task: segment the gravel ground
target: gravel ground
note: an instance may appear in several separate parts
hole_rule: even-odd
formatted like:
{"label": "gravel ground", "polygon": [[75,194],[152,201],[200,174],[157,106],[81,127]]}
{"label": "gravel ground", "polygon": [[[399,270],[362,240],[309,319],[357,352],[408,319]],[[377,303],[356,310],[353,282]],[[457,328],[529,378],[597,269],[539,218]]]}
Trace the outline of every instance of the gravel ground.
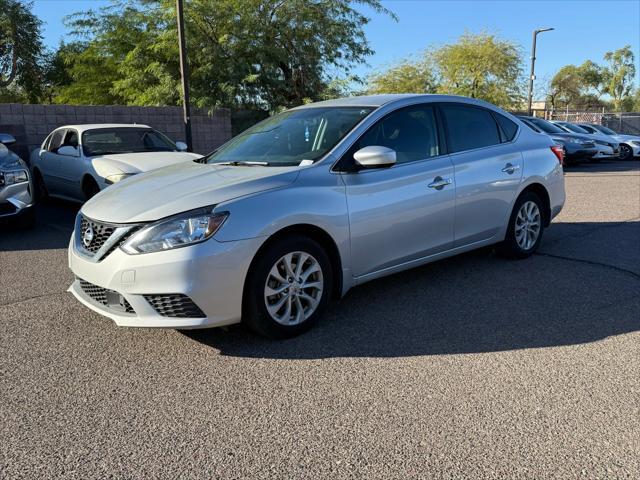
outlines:
{"label": "gravel ground", "polygon": [[72,279],[66,263],[66,246],[77,206],[55,201],[39,208],[39,226],[31,231],[0,230],[0,478],[385,478],[568,478],[640,479],[640,162],[610,163],[573,168],[566,173],[568,204],[545,235],[540,254],[524,261],[505,261],[485,249],[363,285],[331,308],[325,321],[307,335],[278,343],[255,337],[242,327],[188,333],[122,329],[80,305],[66,290]]}

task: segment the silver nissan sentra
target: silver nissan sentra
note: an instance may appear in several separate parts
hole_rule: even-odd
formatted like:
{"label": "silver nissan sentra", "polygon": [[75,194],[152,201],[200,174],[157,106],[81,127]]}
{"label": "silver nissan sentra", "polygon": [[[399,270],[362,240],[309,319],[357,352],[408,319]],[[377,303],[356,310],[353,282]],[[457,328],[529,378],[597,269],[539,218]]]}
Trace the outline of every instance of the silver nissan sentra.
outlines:
{"label": "silver nissan sentra", "polygon": [[132,177],[113,185],[86,203],[78,214],[69,249],[69,264],[76,278],[70,289],[80,302],[122,326],[188,329],[219,326],[242,321],[259,333],[275,338],[299,334],[317,321],[330,301],[340,297],[353,287],[367,281],[490,244],[512,258],[526,258],[536,251],[550,222],[562,209],[565,199],[561,149],[546,135],[534,132],[515,117],[486,102],[462,97],[434,95],[384,95],[346,98],[302,106],[269,118],[244,132],[205,157]]}

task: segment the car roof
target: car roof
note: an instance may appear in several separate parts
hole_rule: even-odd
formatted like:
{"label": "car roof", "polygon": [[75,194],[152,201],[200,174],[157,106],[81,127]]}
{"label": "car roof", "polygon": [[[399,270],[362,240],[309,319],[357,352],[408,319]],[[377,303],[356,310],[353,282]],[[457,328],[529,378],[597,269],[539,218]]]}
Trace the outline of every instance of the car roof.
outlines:
{"label": "car roof", "polygon": [[103,124],[87,124],[69,125],[65,125],[57,128],[56,130],[63,128],[72,128],[77,130],[80,132],[97,129],[123,128],[152,128],[147,125],[143,124],[124,124],[108,123]]}
{"label": "car roof", "polygon": [[428,94],[381,94],[379,95],[368,95],[348,97],[322,101],[299,106],[292,109],[293,110],[306,108],[327,107],[372,107],[377,108],[392,103],[414,98],[417,99],[427,99],[430,101],[454,101],[496,108],[494,105],[480,100],[462,96],[450,95]]}

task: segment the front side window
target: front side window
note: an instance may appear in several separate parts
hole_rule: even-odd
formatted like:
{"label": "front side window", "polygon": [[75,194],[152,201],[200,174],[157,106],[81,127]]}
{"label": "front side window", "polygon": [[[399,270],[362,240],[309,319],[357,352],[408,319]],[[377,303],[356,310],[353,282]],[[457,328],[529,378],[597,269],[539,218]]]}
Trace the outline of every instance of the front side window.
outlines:
{"label": "front side window", "polygon": [[78,146],[78,133],[74,130],[68,130],[66,134],[64,139],[63,146],[71,146],[75,148],[79,147]]}
{"label": "front side window", "polygon": [[418,160],[421,160],[440,155],[437,126],[433,106],[425,105],[417,105],[403,108],[391,113],[379,121],[366,132],[351,148],[346,155],[344,167],[352,167],[354,163],[353,154],[360,149],[369,146],[381,146],[393,149],[396,153],[396,163],[400,164]]}
{"label": "front side window", "polygon": [[449,142],[449,149],[451,153],[480,148],[500,144],[501,142],[498,127],[490,111],[484,109],[458,104],[442,104],[442,110],[446,123]]}
{"label": "front side window", "polygon": [[159,132],[155,130],[147,128],[104,128],[85,131],[82,135],[82,145],[85,157],[112,154],[136,153],[149,152],[168,152],[177,151],[175,144],[165,136]]}
{"label": "front side window", "polygon": [[208,164],[253,162],[273,166],[290,166],[299,165],[303,160],[316,161],[328,152],[374,109],[370,107],[310,107],[284,112],[262,121],[239,135],[202,160]]}
{"label": "front side window", "polygon": [[65,129],[61,129],[56,131],[52,135],[51,140],[47,148],[47,151],[55,153],[60,146],[62,146],[64,138],[66,131]]}

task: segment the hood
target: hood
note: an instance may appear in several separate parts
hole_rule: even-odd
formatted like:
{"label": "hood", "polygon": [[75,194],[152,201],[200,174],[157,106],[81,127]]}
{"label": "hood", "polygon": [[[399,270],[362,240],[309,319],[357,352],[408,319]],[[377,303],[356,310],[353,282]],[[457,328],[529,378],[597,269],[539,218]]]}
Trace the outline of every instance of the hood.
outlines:
{"label": "hood", "polygon": [[25,162],[13,152],[4,145],[0,143],[0,169],[15,169],[22,168],[27,169]]}
{"label": "hood", "polygon": [[132,223],[153,221],[186,211],[223,202],[239,197],[271,189],[283,187],[292,183],[298,175],[299,167],[223,166],[208,165],[194,162],[186,162],[134,176],[108,187],[82,206],[82,213],[91,219],[112,223]]}
{"label": "hood", "polygon": [[620,134],[616,134],[618,135],[612,135],[611,137],[615,138],[617,141],[622,142],[626,142],[633,141],[640,142],[640,136],[634,135]]}
{"label": "hood", "polygon": [[200,155],[186,152],[141,152],[137,153],[111,154],[102,156],[92,157],[92,163],[94,168],[99,175],[104,177],[116,173],[138,173],[145,172],[182,162],[191,161]]}
{"label": "hood", "polygon": [[589,135],[576,133],[566,133],[547,133],[547,135],[553,138],[558,138],[563,139],[568,142],[570,138],[575,138],[587,142],[595,143],[595,138]]}

